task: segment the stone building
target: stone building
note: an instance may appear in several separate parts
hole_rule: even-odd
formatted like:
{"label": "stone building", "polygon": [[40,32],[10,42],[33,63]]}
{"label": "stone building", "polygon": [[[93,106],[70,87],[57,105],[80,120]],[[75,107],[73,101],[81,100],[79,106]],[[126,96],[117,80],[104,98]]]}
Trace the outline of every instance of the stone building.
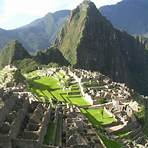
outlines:
{"label": "stone building", "polygon": [[[74,106],[69,106],[68,104],[56,103],[57,104],[52,103],[52,107],[49,103],[44,103],[36,101],[30,101],[29,96],[27,95],[22,95],[11,92],[6,92],[2,91],[0,98],[1,105],[0,110],[0,148],[54,148],[58,147],[67,148],[83,147],[94,148],[103,148],[103,145],[95,130],[85,117],[81,114],[79,109]],[[53,131],[52,132],[49,138],[49,130]]]}

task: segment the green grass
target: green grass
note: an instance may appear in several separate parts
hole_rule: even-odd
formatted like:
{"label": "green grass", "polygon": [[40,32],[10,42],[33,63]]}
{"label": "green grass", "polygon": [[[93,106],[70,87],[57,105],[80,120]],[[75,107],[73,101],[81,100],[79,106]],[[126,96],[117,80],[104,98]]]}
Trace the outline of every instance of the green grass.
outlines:
{"label": "green grass", "polygon": [[117,142],[110,139],[106,138],[107,137],[101,134],[99,134],[100,137],[107,148],[121,148],[122,147],[121,144],[117,143]]}
{"label": "green grass", "polygon": [[61,138],[62,134],[62,128],[63,122],[62,124],[63,119],[62,121],[62,117],[63,116],[59,115],[57,123],[55,130],[55,138],[53,139],[55,139],[54,143],[56,144],[54,145],[61,145],[62,141],[62,136]]}
{"label": "green grass", "polygon": [[[60,101],[67,102],[71,104],[82,106],[85,105],[89,105],[89,103],[85,101],[85,99],[81,96],[79,88],[77,84],[75,84],[71,85],[71,91],[67,90],[63,90],[59,85],[59,83],[58,79],[55,79],[55,77],[43,77],[39,78],[34,72],[30,74],[29,75],[28,84],[28,89],[35,94],[42,100],[43,97],[46,101],[50,101],[51,98],[54,98]],[[93,125],[97,127],[103,125],[109,124],[115,121],[113,117],[112,117],[106,112],[102,109],[81,109],[81,111],[89,120]],[[56,141],[53,141],[53,136],[55,128],[55,126],[53,123],[49,123],[47,133],[44,139],[44,144],[48,144],[59,143],[60,141],[59,137],[56,132]],[[108,148],[119,148],[122,146],[116,142],[106,138],[105,136],[101,135],[100,137],[106,146]],[[62,78],[64,76],[60,72],[58,76],[56,74],[56,77],[58,77],[61,75]],[[69,95],[68,93],[69,91]]]}
{"label": "green grass", "polygon": [[87,117],[92,124],[96,126],[100,125],[104,125],[109,124],[115,121],[113,117],[112,117],[102,109],[81,109],[82,113]]}
{"label": "green grass", "polygon": [[54,123],[50,122],[48,126],[47,132],[44,138],[44,139],[43,143],[49,145],[49,144],[53,144],[53,135],[54,127],[55,127]]}
{"label": "green grass", "polygon": [[128,136],[131,132],[126,130],[121,132],[120,132],[114,135],[121,137],[119,138],[128,138],[130,136]]}
{"label": "green grass", "polygon": [[[109,124],[115,121],[113,117],[111,117],[107,112],[106,113],[104,109],[81,109],[81,111],[88,119],[94,126],[99,127],[104,125]],[[105,136],[99,133],[98,134],[104,144],[107,148],[121,148],[121,145],[117,142],[109,139]]]}
{"label": "green grass", "polygon": [[144,106],[141,106],[140,110],[139,111],[135,113],[135,115],[137,119],[140,123],[143,127],[145,123],[144,122],[144,117],[145,111],[144,110]]}
{"label": "green grass", "polygon": [[[54,98],[58,100],[59,101],[67,102],[75,105],[89,105],[89,103],[81,96],[80,91],[81,90],[73,90],[69,91],[67,90],[63,90],[59,85],[59,81],[53,77],[42,77],[38,79],[32,79],[28,80],[29,87],[28,87],[30,91],[34,93],[39,97],[44,97],[45,99],[50,101],[51,98]],[[74,94],[69,95],[66,93],[71,92]]]}

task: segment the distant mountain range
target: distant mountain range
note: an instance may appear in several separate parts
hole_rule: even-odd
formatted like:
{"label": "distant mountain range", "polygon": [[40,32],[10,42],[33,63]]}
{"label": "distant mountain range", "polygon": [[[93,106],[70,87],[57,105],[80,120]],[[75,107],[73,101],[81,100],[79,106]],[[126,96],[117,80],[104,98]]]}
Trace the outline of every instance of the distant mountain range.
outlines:
{"label": "distant mountain range", "polygon": [[70,11],[68,10],[64,10],[53,13],[49,13],[44,17],[40,19],[38,19],[27,25],[13,30],[8,30],[0,29],[0,49],[4,47],[7,42],[11,40],[16,40],[16,39],[23,44],[23,46],[27,49],[29,53],[34,53],[40,49],[44,49],[50,46],[51,42],[54,40],[57,33],[60,29],[66,20],[66,19],[70,13]]}
{"label": "distant mountain range", "polygon": [[[47,65],[51,63],[57,63],[59,66],[64,65],[69,65],[74,67],[79,68],[85,69],[93,71],[98,71],[108,76],[114,80],[117,81],[126,83],[127,85],[143,94],[148,94],[148,77],[147,79],[148,71],[147,65],[148,61],[148,53],[144,50],[145,43],[144,45],[145,39],[131,36],[126,33],[116,29],[113,26],[98,10],[94,4],[88,0],[84,0],[77,8],[73,10],[65,23],[58,34],[53,45],[44,52],[38,52],[36,56],[31,56],[26,52],[24,47],[17,41],[11,42],[1,50],[0,55],[0,67],[2,67],[6,64],[12,64],[16,65],[19,69],[25,69],[24,72],[36,69],[41,65]],[[31,25],[23,27],[24,28],[30,28]],[[40,36],[41,40],[43,38]]]}
{"label": "distant mountain range", "polygon": [[111,21],[111,22],[115,27],[126,31],[131,34],[146,35],[148,35],[148,0],[122,0],[122,1],[114,5],[112,5],[104,6],[99,9],[104,16],[108,18],[107,19]]}
{"label": "distant mountain range", "polygon": [[[66,20],[70,14],[70,10],[64,10],[53,13],[49,13],[44,17],[40,19],[38,19],[27,25],[13,30],[8,30],[0,29],[0,49],[4,47],[4,46],[8,41],[17,39],[18,41],[22,43],[24,47],[28,50],[29,53],[33,54],[37,52],[39,50],[43,50],[48,48],[55,39],[58,32],[62,27]],[[114,5],[106,6],[102,7],[99,9],[103,15],[107,17],[116,28],[123,30],[131,34],[138,35],[143,35],[148,38],[148,18],[147,20],[148,12],[148,1],[146,0],[124,0]]]}

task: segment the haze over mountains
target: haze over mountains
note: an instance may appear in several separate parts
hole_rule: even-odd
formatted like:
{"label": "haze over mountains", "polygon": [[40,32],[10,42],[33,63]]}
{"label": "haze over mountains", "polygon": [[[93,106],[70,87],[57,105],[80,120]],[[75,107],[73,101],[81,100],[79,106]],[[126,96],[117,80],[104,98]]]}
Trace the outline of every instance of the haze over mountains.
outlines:
{"label": "haze over mountains", "polygon": [[[64,10],[53,13],[49,13],[44,17],[33,22],[32,23],[14,30],[7,30],[0,29],[0,49],[3,48],[6,43],[7,42],[13,39],[16,39],[23,44],[24,47],[32,54],[36,53],[36,51],[45,49],[50,46],[50,45],[54,40],[56,37],[57,32],[60,30],[63,25],[70,14],[70,10]],[[148,30],[148,18],[147,20],[148,12],[148,1],[144,0],[124,0],[114,5],[101,7],[100,10],[103,15],[107,17],[108,21],[109,19],[113,25],[118,28],[122,30],[124,30],[131,34],[138,34],[147,36]]]}
{"label": "haze over mountains", "polygon": [[111,77],[115,81],[123,82],[143,93],[146,93],[148,80],[147,79],[147,55],[144,51],[144,44],[139,42],[139,39],[136,39],[125,32],[122,32],[114,28],[112,24],[103,16],[101,14],[93,3],[86,0],[81,4],[77,8],[73,10],[70,16],[65,23],[57,37],[54,44],[53,44],[52,48],[48,48],[47,52],[38,52],[36,56],[31,57],[31,56],[24,57],[16,56],[17,46],[18,44],[21,49],[22,53],[24,53],[24,49],[19,43],[15,41],[13,45],[11,42],[12,46],[8,44],[0,53],[2,66],[5,65],[2,63],[14,63],[20,68],[28,68],[32,64],[36,68],[40,65],[46,65],[52,62],[56,63],[59,65],[65,65],[69,64],[75,67],[94,71],[99,71],[106,75]]}
{"label": "haze over mountains", "polygon": [[148,18],[147,20],[148,12],[148,1],[146,0],[123,0],[115,5],[105,6],[104,6],[99,9],[103,15],[107,17],[108,21],[109,19],[113,25],[118,28],[126,31],[131,34],[140,34],[144,35],[148,34]]}
{"label": "haze over mountains", "polygon": [[8,41],[17,39],[18,41],[22,43],[25,48],[31,53],[34,53],[40,49],[44,49],[50,46],[50,43],[54,40],[57,33],[59,31],[66,19],[69,14],[70,11],[68,10],[63,10],[53,13],[49,13],[44,17],[33,22],[25,26],[12,30],[6,30],[0,29],[0,49],[4,47],[4,46]]}

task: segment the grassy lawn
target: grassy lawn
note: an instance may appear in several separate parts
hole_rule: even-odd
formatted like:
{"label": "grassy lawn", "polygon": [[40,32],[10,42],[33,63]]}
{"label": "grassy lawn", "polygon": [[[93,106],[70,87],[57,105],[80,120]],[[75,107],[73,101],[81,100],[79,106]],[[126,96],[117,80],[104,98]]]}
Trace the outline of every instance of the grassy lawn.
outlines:
{"label": "grassy lawn", "polygon": [[54,141],[55,145],[61,145],[62,141],[62,128],[63,122],[62,124],[63,121],[62,116],[59,115],[56,127],[55,132],[55,136]]}
{"label": "grassy lawn", "polygon": [[53,142],[53,135],[54,127],[55,127],[54,123],[50,122],[48,126],[47,132],[44,138],[44,142],[42,143],[49,145],[49,144],[53,144],[54,140]]}
{"label": "grassy lawn", "polygon": [[107,138],[103,135],[101,134],[99,134],[100,137],[107,148],[121,148],[122,147],[121,144],[117,143],[117,142]]}
{"label": "grassy lawn", "polygon": [[115,121],[114,118],[107,114],[104,110],[105,109],[81,109],[82,113],[87,117],[92,124],[98,126],[98,125],[102,125],[109,124]]}
{"label": "grassy lawn", "polygon": [[[77,105],[88,105],[90,104],[86,101],[84,99],[81,95],[79,89],[73,89],[71,91],[67,90],[63,90],[59,85],[59,81],[53,77],[42,77],[38,79],[28,80],[29,88],[30,91],[34,93],[39,97],[41,98],[43,97],[47,100],[51,100],[49,99],[54,98],[60,101],[66,102]],[[76,88],[76,86],[72,86],[74,87]],[[69,92],[70,94],[67,93]]]}
{"label": "grassy lawn", "polygon": [[120,132],[114,135],[121,137],[119,138],[129,138],[129,133],[130,135],[131,131],[126,130],[121,132]]}

